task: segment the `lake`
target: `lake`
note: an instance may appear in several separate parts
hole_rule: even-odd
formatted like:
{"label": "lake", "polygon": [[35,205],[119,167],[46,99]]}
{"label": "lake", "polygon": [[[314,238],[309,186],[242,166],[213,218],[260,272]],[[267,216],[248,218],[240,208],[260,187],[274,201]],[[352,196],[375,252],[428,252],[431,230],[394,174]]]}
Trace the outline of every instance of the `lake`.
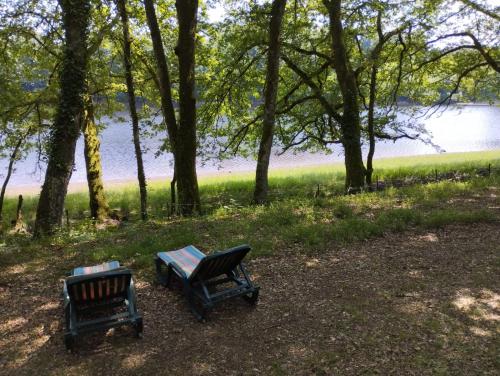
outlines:
{"label": "lake", "polygon": [[[423,121],[426,129],[432,136],[432,142],[446,152],[461,152],[500,149],[500,107],[495,106],[469,105],[461,107],[451,107],[441,113],[435,114]],[[108,126],[101,134],[101,148],[104,176],[105,181],[120,181],[136,179],[136,165],[132,137],[131,125],[127,122],[113,122],[108,119]],[[375,158],[383,157],[406,156],[438,153],[437,148],[417,140],[402,139],[396,142],[388,141],[377,143]],[[341,147],[335,147],[332,154],[312,153],[294,154],[290,152],[280,156],[272,155],[271,168],[288,167],[337,162],[343,159]],[[149,179],[155,178],[170,177],[172,172],[170,155],[163,155],[156,158],[154,154],[161,143],[161,137],[142,140],[143,148],[147,150],[144,156],[146,174]],[[32,153],[23,161],[18,163],[9,187],[11,192],[17,187],[40,186],[43,182],[43,171],[35,171],[36,154]],[[235,158],[222,162],[219,166],[216,162],[200,165],[198,171],[199,175],[221,172],[251,171],[255,169],[255,161],[241,158]],[[83,138],[79,138],[77,148],[75,170],[70,183],[81,183],[86,181],[85,164],[83,154]],[[3,177],[8,162],[4,159],[0,164],[0,170]]]}

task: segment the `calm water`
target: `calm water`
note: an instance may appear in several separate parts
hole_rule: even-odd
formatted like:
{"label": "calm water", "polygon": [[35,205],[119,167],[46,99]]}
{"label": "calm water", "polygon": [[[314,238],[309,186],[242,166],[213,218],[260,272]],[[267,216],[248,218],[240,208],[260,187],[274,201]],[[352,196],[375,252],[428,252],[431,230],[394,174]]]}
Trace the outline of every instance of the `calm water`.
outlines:
{"label": "calm water", "polygon": [[[432,136],[432,142],[447,152],[461,152],[500,149],[500,107],[486,106],[468,106],[461,108],[451,108],[440,114],[436,114],[422,122]],[[109,125],[101,134],[101,148],[105,181],[136,179],[136,166],[132,141],[131,127],[129,123],[111,122],[108,119]],[[408,140],[400,140],[395,143],[391,141],[377,143],[376,157],[387,157],[437,153],[436,148],[420,141]],[[338,146],[330,155],[305,153],[298,154],[288,153],[281,156],[272,156],[271,167],[288,167],[342,161],[342,150]],[[144,158],[146,173],[148,178],[170,177],[172,172],[169,154],[156,158],[154,154],[161,143],[160,137],[153,139],[142,140],[146,151]],[[35,170],[36,155],[31,153],[25,161],[19,162],[10,184],[10,188],[41,185],[43,181],[43,172]],[[229,172],[248,171],[255,169],[255,161],[237,158],[223,162],[220,166],[214,163],[209,163],[199,167],[199,175],[221,171]],[[86,178],[83,154],[83,140],[81,137],[77,146],[76,164],[71,183],[85,182]],[[7,162],[0,160],[0,170],[3,178]]]}

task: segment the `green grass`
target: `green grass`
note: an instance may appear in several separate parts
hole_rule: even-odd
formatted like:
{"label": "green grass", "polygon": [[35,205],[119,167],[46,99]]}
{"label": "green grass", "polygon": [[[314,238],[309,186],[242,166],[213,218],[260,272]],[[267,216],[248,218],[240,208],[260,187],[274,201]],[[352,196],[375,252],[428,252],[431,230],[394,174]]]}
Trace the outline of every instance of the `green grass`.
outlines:
{"label": "green grass", "polygon": [[[457,171],[472,173],[478,168],[485,168],[490,164],[495,167],[500,167],[500,150],[482,152],[456,153],[382,159],[376,161],[374,176],[381,180],[428,176],[433,176],[436,172]],[[344,166],[340,162],[336,164],[273,170],[270,171],[270,202],[313,197],[319,185],[321,197],[342,194],[344,187]],[[250,205],[254,183],[254,172],[247,173],[227,174],[199,178],[200,193],[204,210],[207,214],[214,214],[228,207],[237,208]],[[137,220],[139,216],[139,193],[135,184],[131,183],[107,190],[106,194],[111,208],[127,216],[132,220]],[[148,186],[149,213],[151,218],[159,220],[168,217],[170,196],[168,181],[153,181]],[[72,220],[82,220],[89,216],[87,192],[78,192],[67,195],[65,206]],[[26,196],[24,203],[24,218],[29,223],[33,223],[38,196]],[[8,222],[14,217],[17,204],[17,199],[11,197],[6,199],[4,206],[4,225],[8,226]],[[346,210],[346,208],[336,208],[335,210]]]}
{"label": "green grass", "polygon": [[[499,220],[493,210],[469,207],[466,202],[474,197],[491,195],[490,190],[500,187],[500,175],[496,173],[487,178],[475,178],[466,182],[443,182],[347,196],[336,194],[342,192],[343,175],[334,168],[319,167],[313,170],[298,170],[284,176],[281,171],[271,173],[272,202],[266,206],[249,205],[253,187],[251,177],[211,178],[201,181],[200,188],[203,201],[209,209],[205,215],[192,218],[167,217],[168,192],[163,185],[153,184],[149,187],[151,220],[145,223],[134,219],[138,204],[136,190],[131,187],[107,192],[112,208],[130,213],[131,220],[119,227],[97,230],[87,218],[87,195],[83,193],[68,194],[66,205],[72,217],[71,230],[65,229],[55,237],[33,242],[27,238],[9,236],[0,241],[0,263],[38,258],[53,254],[54,249],[63,251],[62,255],[79,263],[93,263],[117,258],[141,272],[152,273],[151,259],[156,252],[194,244],[205,250],[216,250],[243,243],[251,243],[253,257],[266,256],[285,251],[302,252],[317,252],[326,247],[337,247],[349,242],[363,240],[393,232],[414,228],[433,228],[455,223],[468,223]],[[402,159],[401,166],[394,169],[395,160],[380,161],[377,173],[383,177],[429,172],[436,168],[470,171],[479,165],[500,164],[500,151],[489,153],[418,157],[411,166],[409,159]],[[32,220],[36,201],[35,197],[26,197],[25,216]],[[9,199],[6,203],[6,213],[12,213],[16,201]],[[315,198],[316,185],[321,184],[321,195]]]}

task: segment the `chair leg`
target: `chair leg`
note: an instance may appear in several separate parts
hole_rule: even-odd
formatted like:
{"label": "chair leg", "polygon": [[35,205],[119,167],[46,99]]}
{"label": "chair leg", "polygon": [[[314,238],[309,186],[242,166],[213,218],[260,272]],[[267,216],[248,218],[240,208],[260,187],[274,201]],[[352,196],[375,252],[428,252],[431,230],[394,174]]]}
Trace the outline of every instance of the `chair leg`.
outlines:
{"label": "chair leg", "polygon": [[138,317],[135,321],[133,325],[135,333],[135,336],[138,338],[142,338],[143,334],[143,322],[142,317]]}
{"label": "chair leg", "polygon": [[241,296],[246,301],[251,305],[256,305],[259,297],[259,289],[255,289],[253,292],[248,295]]}
{"label": "chair leg", "polygon": [[164,264],[162,260],[158,257],[155,258],[156,271],[157,279],[160,285],[166,287],[168,283],[167,284],[167,279],[163,272],[162,267]]}
{"label": "chair leg", "polygon": [[172,279],[173,273],[174,273],[170,264],[169,266],[168,264],[167,268],[167,272],[165,284],[165,287],[170,287]]}
{"label": "chair leg", "polygon": [[76,327],[76,314],[75,309],[71,302],[67,301],[64,308],[65,311],[66,331],[64,335],[64,341],[66,349],[73,352],[75,345],[77,336]]}
{"label": "chair leg", "polygon": [[75,348],[76,338],[73,334],[69,333],[65,333],[64,336],[64,341],[66,349],[72,352],[73,352]]}
{"label": "chair leg", "polygon": [[[164,287],[169,287],[171,282],[173,273],[171,265],[166,265],[160,258],[156,257],[155,260],[156,268],[156,272],[158,283]],[[162,270],[166,268],[166,271]]]}
{"label": "chair leg", "polygon": [[199,322],[205,322],[206,320],[207,310],[203,303],[198,300],[194,295],[192,291],[188,291],[186,294],[187,299],[189,307],[191,311]]}

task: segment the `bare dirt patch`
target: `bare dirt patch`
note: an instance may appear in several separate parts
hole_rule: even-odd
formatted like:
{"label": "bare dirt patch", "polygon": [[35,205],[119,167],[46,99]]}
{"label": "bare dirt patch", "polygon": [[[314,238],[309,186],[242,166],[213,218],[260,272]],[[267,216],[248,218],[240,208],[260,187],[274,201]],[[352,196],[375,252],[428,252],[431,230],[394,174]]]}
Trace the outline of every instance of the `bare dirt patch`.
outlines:
{"label": "bare dirt patch", "polygon": [[63,315],[60,299],[62,271],[72,267],[68,261],[54,256],[45,278],[43,266],[27,268],[20,265],[3,269],[0,279],[0,374],[11,375],[71,374],[88,375],[102,374],[131,375],[167,374],[182,375],[264,375],[397,374],[498,374],[500,339],[500,226],[499,222],[487,224],[457,225],[435,230],[388,234],[382,238],[332,248],[316,254],[298,255],[284,251],[278,256],[252,260],[248,266],[262,290],[259,304],[254,309],[238,299],[213,310],[207,323],[198,323],[191,314],[179,292],[167,290],[146,279],[137,280],[139,310],[144,314],[144,339],[137,340],[128,329],[90,335],[81,341],[76,354],[66,353],[62,339]]}

